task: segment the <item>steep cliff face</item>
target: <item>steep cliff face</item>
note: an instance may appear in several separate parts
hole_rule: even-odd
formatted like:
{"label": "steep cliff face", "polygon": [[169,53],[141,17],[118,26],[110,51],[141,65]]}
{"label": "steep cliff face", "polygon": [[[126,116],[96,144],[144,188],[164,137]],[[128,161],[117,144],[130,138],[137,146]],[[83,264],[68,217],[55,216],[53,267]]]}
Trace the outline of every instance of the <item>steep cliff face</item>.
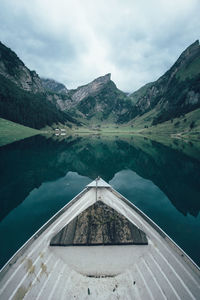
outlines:
{"label": "steep cliff face", "polygon": [[200,107],[200,50],[199,41],[196,41],[183,52],[173,66],[162,76],[156,81],[147,84],[134,93],[128,96],[124,93],[118,90],[114,83],[111,81],[110,74],[100,77],[90,83],[75,90],[69,91],[68,96],[71,96],[65,101],[57,102],[63,110],[70,110],[74,109],[89,121],[95,117],[99,121],[104,121],[108,120],[115,123],[124,123],[130,121],[136,117],[154,109],[155,111],[155,116],[152,123],[153,125],[182,115]]}
{"label": "steep cliff face", "polygon": [[59,94],[64,95],[66,95],[68,92],[68,90],[65,85],[56,81],[52,79],[49,79],[41,78],[42,84],[45,90],[50,92]]}
{"label": "steep cliff face", "polygon": [[[81,101],[90,96],[94,96],[104,88],[105,84],[109,82],[110,80],[110,74],[107,74],[107,75],[99,77],[90,83],[83,86],[78,87],[77,89],[67,90],[64,97],[64,93],[58,93],[57,91],[57,95],[52,95],[52,94],[48,96],[50,101],[54,101],[59,108],[63,111],[66,110],[70,110],[71,108],[75,108]],[[46,85],[46,90],[48,90],[47,86]],[[60,95],[58,94],[62,94],[62,96]],[[50,90],[53,91],[53,89]],[[55,93],[55,88],[54,91]]]}
{"label": "steep cliff face", "polygon": [[34,128],[41,128],[46,126],[50,126],[54,123],[62,123],[71,126],[71,122],[78,124],[72,117],[65,113],[60,111],[60,110],[56,105],[56,99],[64,95],[49,93],[45,90],[39,77],[35,71],[30,71],[12,50],[0,43],[0,117]]}
{"label": "steep cliff face", "polygon": [[44,92],[44,87],[43,89],[42,83],[39,77],[35,71],[30,71],[24,64],[11,49],[8,48],[0,42],[0,74],[8,79],[24,90],[27,91],[35,93],[39,93]]}
{"label": "steep cliff face", "polygon": [[115,84],[111,79],[111,74],[107,74],[104,76],[102,76],[96,79],[87,85],[79,88],[72,95],[72,106],[69,107],[71,112],[74,109],[78,115],[85,119],[89,122],[100,124],[101,122],[116,123],[121,122],[120,117],[123,114],[127,112],[132,108],[133,104],[128,98],[126,94],[118,89]]}
{"label": "steep cliff face", "polygon": [[[42,79],[37,75],[35,71],[30,71],[12,50],[0,43],[0,96],[1,116],[28,126],[39,128],[53,122],[64,122],[68,120],[73,123],[80,124],[73,119],[73,117],[88,124],[91,122],[98,124],[102,122],[113,123],[125,123],[153,109],[154,114],[152,124],[154,125],[184,114],[200,107],[200,50],[199,41],[196,41],[184,51],[173,66],[161,77],[156,81],[148,84],[129,96],[125,93],[119,90],[111,79],[111,74],[104,75],[83,86],[78,87],[77,89],[69,90],[62,84],[50,79]],[[35,118],[34,122],[28,122]]]}
{"label": "steep cliff face", "polygon": [[110,73],[96,79],[90,83],[88,84],[77,88],[74,92],[72,90],[72,96],[73,106],[78,104],[81,101],[86,98],[90,96],[94,96],[98,94],[105,86],[106,84],[110,82],[111,78],[111,74]]}
{"label": "steep cliff face", "polygon": [[156,81],[145,86],[136,92],[130,95],[130,97],[135,104],[135,108],[127,114],[127,118],[134,118],[137,114],[142,114],[156,107],[157,115],[154,120],[154,124],[159,123],[193,110],[200,107],[200,50],[199,41],[197,41],[189,46],[181,55],[173,66],[161,77]]}
{"label": "steep cliff face", "polygon": [[50,101],[55,103],[60,110],[67,112],[69,112],[74,116],[83,120],[84,122],[84,118],[88,122],[92,121],[93,122],[101,123],[103,121],[118,122],[120,116],[126,112],[128,112],[133,105],[131,101],[124,92],[119,90],[111,79],[111,74],[107,74],[94,80],[87,85],[81,86],[76,89],[70,90],[65,94],[55,94],[49,93],[47,97]]}

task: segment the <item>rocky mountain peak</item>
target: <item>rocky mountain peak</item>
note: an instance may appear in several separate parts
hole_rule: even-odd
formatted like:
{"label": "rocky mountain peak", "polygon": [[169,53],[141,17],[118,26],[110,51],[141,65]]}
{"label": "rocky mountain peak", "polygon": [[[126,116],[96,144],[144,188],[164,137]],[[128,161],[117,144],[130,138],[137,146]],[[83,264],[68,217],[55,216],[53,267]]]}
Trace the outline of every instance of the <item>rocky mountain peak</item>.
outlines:
{"label": "rocky mountain peak", "polygon": [[105,86],[105,85],[111,81],[111,74],[109,73],[105,75],[100,77],[99,77],[88,84],[77,88],[72,96],[72,101],[73,99],[74,104],[76,104],[89,96],[95,95],[102,90]]}
{"label": "rocky mountain peak", "polygon": [[94,82],[97,83],[105,84],[109,82],[111,79],[111,73],[109,73],[103,76],[101,76],[95,79],[92,83]]}

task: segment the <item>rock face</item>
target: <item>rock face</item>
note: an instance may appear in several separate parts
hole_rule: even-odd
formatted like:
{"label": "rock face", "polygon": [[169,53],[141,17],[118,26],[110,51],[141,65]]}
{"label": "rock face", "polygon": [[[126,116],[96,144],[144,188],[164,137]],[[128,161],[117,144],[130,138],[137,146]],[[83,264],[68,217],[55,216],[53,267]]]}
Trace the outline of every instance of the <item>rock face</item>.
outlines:
{"label": "rock face", "polygon": [[157,116],[155,117],[154,124],[159,123],[193,110],[200,107],[200,48],[199,41],[197,41],[189,46],[180,56],[173,66],[161,77],[156,81],[141,88],[136,92],[130,95],[130,97],[135,104],[135,108],[126,115],[127,119],[133,118],[139,114],[142,114],[155,108],[157,112]]}
{"label": "rock face", "polygon": [[[103,122],[106,123],[125,123],[153,109],[156,113],[152,123],[154,125],[179,116],[200,107],[200,50],[199,41],[196,41],[184,51],[173,66],[161,77],[156,81],[148,84],[129,96],[125,93],[119,90],[111,79],[111,74],[104,75],[83,86],[78,87],[77,89],[69,90],[62,84],[50,79],[41,79],[35,71],[30,71],[12,50],[0,43],[0,75],[2,88],[0,98],[4,117],[9,118],[13,121],[18,122],[17,115],[24,113],[23,119],[29,119],[25,115],[36,109],[43,119],[41,111],[39,107],[45,103],[46,107],[51,106],[49,113],[44,112],[48,118],[48,124],[51,124],[52,114],[59,112],[59,116],[52,117],[57,122],[64,122],[66,115],[69,121],[73,123],[75,118],[86,124],[92,124],[99,125]],[[14,112],[8,113],[8,106],[5,100],[8,96],[5,91],[10,88],[10,93],[13,105]],[[25,112],[25,108],[19,108],[18,101],[27,105],[25,98],[29,97],[35,104],[31,103],[31,109]],[[12,92],[13,88],[19,97],[15,100]],[[14,84],[22,90],[19,93],[10,83]],[[21,95],[22,91],[31,93],[28,95]],[[30,124],[20,123],[24,125],[33,126]],[[39,105],[35,101],[41,101]],[[37,96],[34,101],[33,96]],[[78,121],[74,123],[80,124]]]}
{"label": "rock face", "polygon": [[102,76],[94,80],[90,83],[83,86],[78,87],[77,89],[67,90],[66,87],[62,84],[50,79],[42,79],[42,82],[43,86],[47,92],[50,91],[51,93],[48,97],[48,98],[51,102],[55,102],[58,108],[63,111],[68,111],[73,108],[76,108],[80,102],[89,97],[94,97],[100,93],[111,80],[111,74],[107,74],[104,76]]}
{"label": "rock face", "polygon": [[183,52],[173,66],[161,77],[156,81],[146,85],[134,93],[128,96],[124,93],[118,90],[116,86],[111,80],[111,74],[100,77],[88,84],[73,90],[69,91],[67,99],[61,99],[57,100],[57,104],[62,110],[66,111],[75,112],[74,116],[83,118],[90,122],[95,122],[99,123],[103,122],[124,123],[134,119],[136,116],[141,115],[155,108],[155,116],[153,122],[155,124],[177,117],[200,107],[200,50],[199,41],[196,41]]}
{"label": "rock face", "polygon": [[68,93],[68,89],[66,88],[64,84],[58,82],[52,79],[49,79],[41,78],[42,84],[45,90],[48,91],[59,94],[66,95]]}
{"label": "rock face", "polygon": [[30,71],[24,64],[11,49],[8,48],[0,42],[0,74],[2,75],[11,81],[24,90],[35,93],[39,93],[44,92],[44,89],[42,85],[41,81],[39,77],[35,71]]}
{"label": "rock face", "polygon": [[86,85],[79,87],[78,87],[72,95],[73,106],[74,105],[75,105],[81,101],[89,96],[94,96],[102,90],[109,81],[110,83],[111,74],[107,74],[104,76],[102,76],[96,79],[90,83]]}
{"label": "rock face", "polygon": [[[125,93],[119,90],[111,79],[111,74],[109,73],[94,80],[87,85],[81,86],[76,89],[68,90],[67,93],[51,93],[47,95],[49,101],[55,103],[57,107],[61,110],[72,114],[76,118],[81,118],[82,121],[87,120],[87,122],[97,123],[98,124],[104,121],[110,120],[112,122],[117,122],[122,114],[129,111],[133,107],[132,103],[129,99]],[[49,86],[46,85],[46,89],[50,90]],[[51,81],[49,79],[49,84]]]}
{"label": "rock face", "polygon": [[133,105],[125,93],[119,90],[111,79],[111,74],[106,74],[105,76],[101,76],[90,83],[86,85],[80,87],[75,90],[70,90],[68,96],[70,96],[66,102],[65,100],[65,110],[75,114],[75,115],[90,122],[99,124],[103,121],[108,122],[118,123],[120,117],[122,113],[128,112]]}
{"label": "rock face", "polygon": [[31,127],[39,129],[46,126],[50,126],[56,123],[62,123],[71,126],[74,122],[77,126],[78,122],[66,113],[62,112],[56,102],[62,99],[63,95],[58,93],[48,93],[43,86],[40,78],[35,71],[30,71],[11,49],[0,43],[0,117]]}

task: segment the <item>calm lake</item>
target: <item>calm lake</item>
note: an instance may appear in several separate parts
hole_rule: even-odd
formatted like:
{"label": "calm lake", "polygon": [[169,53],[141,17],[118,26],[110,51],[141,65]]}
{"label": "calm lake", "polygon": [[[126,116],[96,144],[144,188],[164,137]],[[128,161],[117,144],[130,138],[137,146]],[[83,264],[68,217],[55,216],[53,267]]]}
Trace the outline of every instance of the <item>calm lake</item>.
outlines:
{"label": "calm lake", "polygon": [[200,163],[197,153],[195,158],[178,151],[142,137],[87,137],[70,137],[60,140],[53,137],[36,136],[0,148],[0,169],[1,173],[0,188],[0,234],[1,238],[0,257],[1,268],[6,262],[26,240],[53,215],[94,179],[99,176],[108,182],[117,190],[137,206],[159,225],[199,266],[200,264]]}

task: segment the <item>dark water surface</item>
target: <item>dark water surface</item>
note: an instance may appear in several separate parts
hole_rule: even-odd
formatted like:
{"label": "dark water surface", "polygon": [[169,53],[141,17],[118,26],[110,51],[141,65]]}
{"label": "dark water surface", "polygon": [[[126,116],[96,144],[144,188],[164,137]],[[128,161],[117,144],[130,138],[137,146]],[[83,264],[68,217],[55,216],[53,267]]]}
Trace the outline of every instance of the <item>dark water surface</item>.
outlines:
{"label": "dark water surface", "polygon": [[93,137],[87,138],[69,137],[62,141],[46,138],[42,136],[37,136],[8,145],[0,148],[0,169],[1,173],[0,180],[0,235],[1,239],[0,256],[0,267],[4,264],[28,238],[52,216],[78,193],[90,182],[98,176],[100,176],[142,210],[160,226],[196,263],[200,265],[200,217],[199,213],[200,207],[200,162],[196,159],[157,143],[143,138],[133,137],[107,138]]}

